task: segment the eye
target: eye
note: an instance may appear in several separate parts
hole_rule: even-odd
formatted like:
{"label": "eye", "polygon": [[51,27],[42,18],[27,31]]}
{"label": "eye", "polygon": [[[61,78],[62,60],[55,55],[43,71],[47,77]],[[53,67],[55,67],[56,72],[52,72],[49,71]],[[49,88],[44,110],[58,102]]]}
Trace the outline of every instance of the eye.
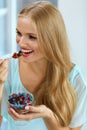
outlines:
{"label": "eye", "polygon": [[16,32],[18,36],[22,36],[22,34],[18,31],[16,31]]}
{"label": "eye", "polygon": [[29,35],[29,39],[34,40],[35,40],[37,39],[38,38],[32,35]]}

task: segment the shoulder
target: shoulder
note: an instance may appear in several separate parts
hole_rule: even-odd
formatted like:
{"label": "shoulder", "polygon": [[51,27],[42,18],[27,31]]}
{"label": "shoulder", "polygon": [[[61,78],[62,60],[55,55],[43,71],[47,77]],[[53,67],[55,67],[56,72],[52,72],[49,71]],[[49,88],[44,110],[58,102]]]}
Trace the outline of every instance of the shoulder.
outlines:
{"label": "shoulder", "polygon": [[71,71],[69,75],[69,78],[71,85],[74,89],[77,95],[77,104],[76,109],[71,122],[70,125],[71,128],[80,126],[84,124],[85,124],[86,120],[87,122],[87,116],[86,118],[87,112],[87,106],[86,102],[87,98],[87,84],[83,74],[83,72],[78,65],[75,65]]}
{"label": "shoulder", "polygon": [[79,92],[83,91],[87,91],[87,84],[85,78],[85,77],[82,71],[78,65],[75,65],[72,69],[69,74],[69,80],[72,86],[75,90],[75,91],[79,93]]}

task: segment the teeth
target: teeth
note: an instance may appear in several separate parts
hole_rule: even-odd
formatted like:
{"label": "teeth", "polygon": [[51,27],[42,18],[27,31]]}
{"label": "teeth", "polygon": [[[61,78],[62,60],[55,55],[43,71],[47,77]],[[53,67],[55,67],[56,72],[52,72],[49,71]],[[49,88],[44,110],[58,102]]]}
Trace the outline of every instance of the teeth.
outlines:
{"label": "teeth", "polygon": [[33,51],[31,50],[22,50],[24,49],[20,50],[25,53],[28,52],[26,53],[31,52]]}

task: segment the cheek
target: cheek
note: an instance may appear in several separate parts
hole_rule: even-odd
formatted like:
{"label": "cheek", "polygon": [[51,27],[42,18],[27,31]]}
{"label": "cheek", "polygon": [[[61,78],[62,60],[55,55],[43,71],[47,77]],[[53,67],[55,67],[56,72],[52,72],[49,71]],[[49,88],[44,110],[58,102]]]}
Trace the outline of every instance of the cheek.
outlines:
{"label": "cheek", "polygon": [[43,55],[39,47],[37,45],[35,48],[36,53],[40,55]]}
{"label": "cheek", "polygon": [[37,44],[32,44],[32,46],[34,49],[35,50],[37,51],[35,52],[39,52],[40,50],[38,44],[36,43]]}

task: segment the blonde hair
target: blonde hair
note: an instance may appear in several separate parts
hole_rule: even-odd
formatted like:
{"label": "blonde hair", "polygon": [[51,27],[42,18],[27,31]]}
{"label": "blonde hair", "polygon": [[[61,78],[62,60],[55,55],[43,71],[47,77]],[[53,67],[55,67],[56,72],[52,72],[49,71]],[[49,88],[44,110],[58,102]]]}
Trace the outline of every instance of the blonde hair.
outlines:
{"label": "blonde hair", "polygon": [[68,40],[66,31],[65,27],[64,22],[60,13],[58,9],[51,4],[50,2],[45,1],[41,2],[36,2],[29,6],[25,8],[20,12],[19,16],[25,17],[26,16],[31,18],[35,24],[37,29],[38,35],[38,39],[40,48],[45,55],[47,59],[48,63],[46,74],[46,77],[44,82],[35,94],[36,104],[44,104],[48,107],[56,114],[59,121],[62,126],[67,126],[70,124],[76,105],[76,94],[73,89],[69,81],[69,73],[72,66],[70,57]]}

